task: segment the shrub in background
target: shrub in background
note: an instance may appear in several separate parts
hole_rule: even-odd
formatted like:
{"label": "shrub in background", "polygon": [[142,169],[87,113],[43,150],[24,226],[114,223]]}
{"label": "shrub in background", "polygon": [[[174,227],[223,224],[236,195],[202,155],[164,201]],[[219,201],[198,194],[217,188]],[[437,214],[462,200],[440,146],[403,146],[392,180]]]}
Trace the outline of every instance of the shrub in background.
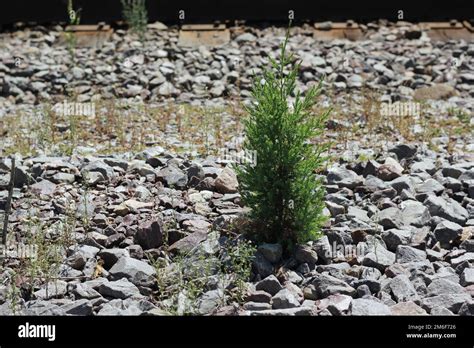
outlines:
{"label": "shrub in background", "polygon": [[[252,94],[254,103],[247,107],[248,117],[244,122],[246,138],[244,144],[245,151],[256,151],[256,163],[248,163],[236,168],[238,174],[240,189],[244,203],[252,209],[250,215],[258,239],[267,242],[278,242],[290,249],[294,244],[316,239],[320,236],[320,228],[325,219],[322,213],[324,206],[324,189],[315,172],[324,165],[326,158],[322,155],[328,148],[328,144],[312,143],[322,134],[329,110],[321,115],[314,115],[311,111],[321,90],[321,82],[307,91],[304,97],[295,89],[300,63],[295,62],[294,56],[286,52],[289,34],[288,32],[282,46],[279,61],[269,57],[270,66],[264,70],[262,76],[254,79]],[[289,98],[295,96],[294,103],[289,104]]]}
{"label": "shrub in background", "polygon": [[143,39],[148,21],[148,16],[146,8],[145,0],[121,0],[123,10],[123,15],[124,19],[131,30],[139,35],[141,39]]}

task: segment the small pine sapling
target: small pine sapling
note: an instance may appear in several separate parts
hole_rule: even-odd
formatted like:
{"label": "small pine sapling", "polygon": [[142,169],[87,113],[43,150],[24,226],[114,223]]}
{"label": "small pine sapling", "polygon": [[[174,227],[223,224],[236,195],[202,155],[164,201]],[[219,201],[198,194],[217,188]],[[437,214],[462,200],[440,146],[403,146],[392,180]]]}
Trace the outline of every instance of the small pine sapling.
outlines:
{"label": "small pine sapling", "polygon": [[[262,76],[254,79],[252,92],[253,103],[246,108],[249,117],[244,121],[246,138],[244,144],[244,150],[256,153],[256,163],[246,163],[236,169],[240,185],[240,190],[244,203],[251,208],[250,217],[258,239],[267,242],[279,242],[289,249],[296,244],[317,239],[320,235],[320,228],[326,219],[322,213],[324,206],[324,188],[316,174],[317,170],[323,167],[327,159],[323,154],[328,150],[328,144],[319,142],[330,110],[315,116],[312,111],[322,87],[322,82],[310,88],[303,97],[299,91],[295,92],[300,63],[296,62],[293,55],[286,52],[289,33],[281,46],[279,61],[269,57],[270,67],[265,69]],[[294,102],[289,102],[294,95]]]}

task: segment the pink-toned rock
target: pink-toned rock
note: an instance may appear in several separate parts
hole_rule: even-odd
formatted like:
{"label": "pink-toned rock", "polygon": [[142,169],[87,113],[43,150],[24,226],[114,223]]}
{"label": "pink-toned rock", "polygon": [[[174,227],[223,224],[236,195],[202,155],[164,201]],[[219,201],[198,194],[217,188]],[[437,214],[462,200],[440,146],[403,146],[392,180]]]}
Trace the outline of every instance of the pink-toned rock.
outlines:
{"label": "pink-toned rock", "polygon": [[214,183],[216,190],[221,193],[233,193],[237,192],[238,187],[238,183],[236,174],[235,173],[230,167],[227,167],[219,174]]}

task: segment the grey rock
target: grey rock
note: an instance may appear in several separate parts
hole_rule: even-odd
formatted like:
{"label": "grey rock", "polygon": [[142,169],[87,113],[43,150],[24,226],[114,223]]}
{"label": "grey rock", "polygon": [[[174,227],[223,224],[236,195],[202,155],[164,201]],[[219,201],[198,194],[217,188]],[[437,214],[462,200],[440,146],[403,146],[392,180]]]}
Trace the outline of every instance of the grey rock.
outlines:
{"label": "grey rock", "polygon": [[371,296],[371,291],[368,285],[367,284],[363,284],[357,287],[357,296],[358,298],[362,298],[366,296]]}
{"label": "grey rock", "polygon": [[327,310],[333,315],[342,315],[346,314],[349,310],[353,299],[352,298],[351,296],[338,294],[336,295],[332,295],[327,298],[328,302],[327,306]]}
{"label": "grey rock", "polygon": [[474,285],[474,268],[465,268],[461,274],[460,280],[460,284],[465,287],[467,286]]}
{"label": "grey rock", "polygon": [[355,75],[351,75],[347,80],[347,86],[351,88],[358,88],[362,87],[363,83],[363,79],[360,75],[354,74]]}
{"label": "grey rock", "polygon": [[[179,94],[179,91],[171,82],[167,81],[163,83],[158,87],[158,94],[165,97],[175,96],[175,95]],[[166,73],[163,71],[162,71],[164,74]],[[168,74],[166,74],[166,75],[170,75]]]}
{"label": "grey rock", "polygon": [[[374,192],[387,189],[388,187],[387,183],[380,179],[370,174],[366,177],[364,184],[364,186],[372,192]],[[406,177],[402,177],[391,181],[390,184],[394,189],[398,191],[398,186],[406,186],[403,184],[399,184],[401,183],[397,180],[403,180],[404,183],[408,182],[407,181]]]}
{"label": "grey rock", "polygon": [[432,308],[430,313],[431,315],[444,316],[450,316],[454,315],[454,313],[446,308],[441,306],[436,307]]}
{"label": "grey rock", "polygon": [[150,191],[144,186],[137,186],[135,190],[133,196],[134,197],[141,201],[146,201],[150,200],[151,197],[152,199],[152,195]]}
{"label": "grey rock", "polygon": [[145,250],[160,247],[163,243],[164,232],[163,228],[163,224],[161,220],[154,220],[152,221],[148,221],[140,224],[137,232],[135,236],[137,243]]}
{"label": "grey rock", "polygon": [[356,290],[345,282],[339,279],[329,275],[323,274],[319,274],[310,282],[315,288],[317,292],[318,298],[323,298],[327,297],[331,295],[340,294],[353,296],[356,292]]}
{"label": "grey rock", "polygon": [[[102,183],[106,181],[104,177],[100,172],[94,172],[88,172],[88,174],[83,178],[85,183],[92,186],[97,184]],[[71,183],[75,181],[74,180],[71,176],[69,180]],[[56,182],[57,181],[59,180],[55,178]]]}
{"label": "grey rock", "polygon": [[284,288],[274,295],[272,299],[272,308],[275,309],[284,309],[297,307],[301,304],[299,302],[293,293],[289,290],[285,288]]}
{"label": "grey rock", "polygon": [[328,201],[325,201],[327,209],[330,211],[332,217],[333,217],[344,214],[345,213],[345,209],[344,206]]}
{"label": "grey rock", "polygon": [[92,315],[93,313],[93,308],[92,304],[89,300],[85,299],[79,299],[81,300],[74,301],[69,304],[66,304],[60,307],[61,311],[62,309],[66,315],[87,316]]}
{"label": "grey rock", "polygon": [[110,157],[108,158],[104,158],[103,161],[108,165],[112,167],[116,167],[120,168],[124,170],[127,170],[129,165],[127,161],[123,159]]}
{"label": "grey rock", "polygon": [[79,283],[74,287],[73,292],[76,297],[76,298],[93,299],[101,297],[100,293],[97,292],[97,291],[87,284],[83,283]]}
{"label": "grey rock", "polygon": [[116,281],[112,281],[104,283],[99,287],[99,293],[104,296],[109,297],[115,298],[122,299],[128,298],[134,296],[140,296],[140,292],[138,288],[132,283],[125,278],[123,278]]}
{"label": "grey rock", "polygon": [[396,253],[396,262],[401,264],[405,263],[422,261],[426,260],[426,252],[412,247],[403,245],[399,245],[397,248]]}
{"label": "grey rock", "polygon": [[65,183],[66,184],[71,184],[75,182],[75,176],[74,174],[66,173],[55,173],[51,178],[52,181],[57,184]]}
{"label": "grey rock", "polygon": [[409,278],[405,275],[398,275],[391,280],[390,284],[390,288],[396,301],[398,302],[413,301],[418,299],[418,295],[414,287]]}
{"label": "grey rock", "polygon": [[57,281],[52,281],[44,285],[37,291],[34,294],[36,298],[44,300],[48,300],[53,298],[57,298],[65,296],[67,293],[67,282],[60,280],[55,280]]}
{"label": "grey rock", "polygon": [[373,299],[367,298],[360,299],[354,299],[351,304],[351,314],[356,316],[377,315],[391,315],[390,307]]}
{"label": "grey rock", "polygon": [[466,301],[461,307],[459,310],[458,314],[462,316],[474,316],[474,301],[472,300],[468,301]]}
{"label": "grey rock", "polygon": [[[397,178],[389,182],[388,181],[389,187],[390,186],[396,190],[399,194],[404,190],[405,190],[409,192],[413,192],[414,190],[413,184],[411,179],[408,175],[404,175],[402,176]],[[380,179],[375,178],[379,181]],[[383,189],[382,187],[379,189]]]}
{"label": "grey rock", "polygon": [[454,200],[450,198],[446,199],[432,195],[429,195],[424,202],[424,204],[429,210],[431,216],[438,216],[461,225],[465,223],[469,215],[465,208],[462,207],[459,203]]}
{"label": "grey rock", "polygon": [[99,257],[103,260],[105,269],[110,269],[120,258],[125,257],[130,257],[130,256],[129,252],[125,249],[117,248],[113,248],[111,249],[105,249],[101,250],[98,254]]}
{"label": "grey rock", "polygon": [[257,39],[253,34],[249,33],[245,33],[236,37],[235,40],[238,43],[255,42],[257,41]]}
{"label": "grey rock", "polygon": [[81,245],[76,248],[72,249],[71,247],[69,250],[74,250],[74,253],[79,254],[83,256],[85,260],[88,260],[95,257],[98,253],[101,250],[98,248],[93,246],[85,245]]}
{"label": "grey rock", "polygon": [[428,297],[421,299],[421,307],[430,312],[433,308],[438,307],[443,307],[449,310],[454,313],[457,313],[463,304],[467,301],[471,300],[471,296],[465,292],[461,294],[444,294],[436,296]]}
{"label": "grey rock", "polygon": [[395,252],[399,244],[400,245],[405,245],[409,244],[412,236],[412,232],[408,230],[390,229],[391,230],[384,231],[381,235],[381,236],[383,240],[386,244],[387,245],[387,249],[393,252]]}
{"label": "grey rock", "polygon": [[474,180],[469,180],[471,181],[467,182],[468,190],[468,194],[471,199],[474,199]]}
{"label": "grey rock", "polygon": [[474,239],[466,239],[460,244],[460,248],[461,248],[469,252],[474,252]]}
{"label": "grey rock", "polygon": [[[35,301],[32,303],[28,303],[28,308],[26,308],[20,313],[24,315],[47,316],[63,316],[67,314],[59,306],[66,303],[61,303],[55,304],[51,303],[48,301]],[[13,313],[7,313],[7,315],[13,315]],[[66,300],[68,304],[71,301]],[[1,312],[1,306],[0,309]]]}
{"label": "grey rock", "polygon": [[295,249],[295,259],[300,263],[304,263],[308,264],[311,269],[314,268],[314,267],[318,260],[318,256],[317,252],[307,245],[297,245]]}
{"label": "grey rock", "polygon": [[317,253],[319,258],[325,262],[326,264],[330,259],[330,255],[327,253],[331,250],[331,246],[329,242],[328,236],[325,235],[313,243],[313,248]]}
{"label": "grey rock", "polygon": [[438,269],[437,269],[436,273],[435,278],[431,279],[433,280],[437,278],[446,279],[452,281],[450,282],[459,283],[460,279],[456,272],[453,268],[449,267],[442,267]]}
{"label": "grey rock", "polygon": [[474,168],[467,170],[460,175],[458,179],[463,183],[463,184],[468,182],[474,180]]}
{"label": "grey rock", "polygon": [[101,161],[94,161],[84,166],[81,170],[81,174],[83,178],[88,176],[89,171],[90,172],[97,172],[101,173],[105,180],[109,181],[110,180],[115,177],[115,173],[112,167]]}
{"label": "grey rock", "polygon": [[442,175],[446,177],[450,177],[455,179],[459,178],[459,177],[465,170],[461,168],[454,166],[445,166],[447,167],[443,167],[441,171]]}
{"label": "grey rock", "polygon": [[435,162],[429,159],[425,159],[419,162],[415,162],[411,167],[411,172],[416,173],[425,172],[430,174],[430,175],[434,173],[436,170],[436,166]]}
{"label": "grey rock", "polygon": [[364,257],[362,261],[362,265],[376,268],[383,272],[385,268],[391,265],[395,262],[395,253],[388,251],[383,245],[379,244],[376,247],[369,245],[370,247],[369,251]]}
{"label": "grey rock", "polygon": [[403,167],[394,159],[389,157],[385,160],[384,164],[380,165],[377,169],[377,177],[384,181],[391,181],[397,178],[402,176],[403,171]]}
{"label": "grey rock", "polygon": [[224,294],[221,288],[205,292],[199,299],[197,305],[199,315],[200,314],[206,314],[211,313],[217,309],[219,305],[223,303]]}
{"label": "grey rock", "polygon": [[414,144],[399,144],[389,149],[388,152],[396,153],[398,160],[414,157],[417,152],[417,146]]}
{"label": "grey rock", "polygon": [[367,211],[357,207],[349,206],[348,209],[347,216],[349,217],[353,217],[364,222],[370,222],[370,219],[367,214]]}
{"label": "grey rock", "polygon": [[[130,163],[130,164],[127,169],[129,172],[133,173],[137,173],[141,176],[145,177],[149,175],[154,176],[156,173],[153,167],[149,164],[144,161],[140,160],[135,160]],[[151,161],[151,159],[148,160]]]}
{"label": "grey rock", "polygon": [[412,301],[409,301],[405,302],[401,302],[390,307],[390,308],[392,315],[402,315],[406,316],[421,315],[427,315],[427,312],[422,308]]}
{"label": "grey rock", "polygon": [[393,207],[389,208],[387,208],[379,212],[378,217],[378,223],[384,227],[389,229],[392,228],[401,228],[403,224],[401,211],[397,208]]}
{"label": "grey rock", "polygon": [[210,94],[214,97],[219,97],[223,95],[226,89],[225,85],[220,81],[214,81],[213,84],[212,88],[210,90]]}
{"label": "grey rock", "polygon": [[97,314],[99,316],[119,316],[124,315],[125,311],[123,309],[122,304],[122,300],[118,299],[120,306],[119,308],[115,303],[111,304],[116,300],[113,300],[103,305]]}
{"label": "grey rock", "polygon": [[451,281],[443,278],[439,278],[434,280],[427,286],[427,296],[434,296],[446,294],[461,294],[466,293],[462,286],[457,283]]}
{"label": "grey rock", "polygon": [[328,184],[333,185],[337,185],[340,187],[346,187],[352,189],[363,184],[363,178],[352,171],[344,168],[339,167],[335,168],[329,170],[327,176]]}
{"label": "grey rock", "polygon": [[455,268],[465,262],[474,263],[474,252],[468,252],[466,253],[450,260],[451,265]]}
{"label": "grey rock", "polygon": [[179,189],[184,189],[188,181],[188,176],[180,169],[174,165],[170,165],[160,170],[157,174],[157,179],[165,183],[169,187],[173,187]]}
{"label": "grey rock", "polygon": [[253,311],[249,312],[249,315],[254,316],[309,316],[314,315],[314,312],[312,308],[308,307],[297,307],[295,308],[280,309],[276,309],[257,311]]}
{"label": "grey rock", "polygon": [[243,309],[245,310],[252,311],[272,310],[272,306],[270,303],[256,302],[248,302],[243,305]]}
{"label": "grey rock", "polygon": [[406,200],[401,203],[402,212],[401,214],[401,218],[404,225],[411,225],[417,227],[421,227],[425,226],[429,223],[431,216],[428,208],[424,206],[421,202],[410,200]]}
{"label": "grey rock", "polygon": [[168,251],[173,252],[184,254],[191,252],[194,249],[202,242],[207,239],[207,233],[202,231],[197,231],[179,240],[171,245],[168,249]]}
{"label": "grey rock", "polygon": [[48,196],[53,194],[55,190],[57,185],[45,179],[43,180],[38,182],[30,186],[31,192],[38,195],[48,195]]}
{"label": "grey rock", "polygon": [[131,282],[136,285],[148,285],[154,282],[154,276],[157,274],[154,268],[148,264],[142,261],[134,259],[130,257],[122,257],[115,263],[109,271],[111,276],[115,279],[119,279],[123,277],[127,278]]}
{"label": "grey rock", "polygon": [[434,231],[434,235],[437,241],[439,241],[442,248],[451,249],[454,243],[459,241],[461,237],[463,230],[462,226],[461,226],[456,223],[445,220],[437,225]]}
{"label": "grey rock", "polygon": [[271,302],[272,294],[271,296],[268,292],[261,290],[255,290],[248,294],[245,301],[254,303],[256,302],[261,303],[261,302],[265,303],[269,303]]}
{"label": "grey rock", "polygon": [[437,195],[441,194],[444,190],[444,186],[437,181],[433,179],[428,179],[423,182],[417,185],[416,184],[415,190],[417,194],[416,195],[417,199],[422,200],[426,199],[429,195]]}
{"label": "grey rock", "polygon": [[266,292],[273,296],[277,293],[283,288],[277,278],[273,275],[269,275],[264,279],[260,281],[256,284],[256,290],[261,290]]}

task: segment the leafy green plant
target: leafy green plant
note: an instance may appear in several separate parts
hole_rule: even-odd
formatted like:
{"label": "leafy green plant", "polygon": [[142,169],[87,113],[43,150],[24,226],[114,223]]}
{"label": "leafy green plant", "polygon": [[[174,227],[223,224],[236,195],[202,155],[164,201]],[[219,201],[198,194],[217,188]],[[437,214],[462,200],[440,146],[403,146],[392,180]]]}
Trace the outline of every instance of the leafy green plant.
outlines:
{"label": "leafy green plant", "polygon": [[7,299],[9,303],[9,307],[13,314],[13,315],[17,315],[18,311],[22,308],[20,308],[21,298],[21,292],[18,286],[17,285],[17,280],[18,274],[14,271],[10,274],[9,281],[9,287],[7,293]]}
{"label": "leafy green plant", "polygon": [[141,39],[143,39],[148,21],[148,16],[146,8],[145,0],[121,0],[123,11],[123,16],[126,22],[131,30],[139,35]]}
{"label": "leafy green plant", "polygon": [[227,256],[227,262],[224,262],[224,274],[233,274],[233,282],[235,286],[231,294],[231,298],[234,298],[237,302],[242,303],[244,302],[246,291],[247,290],[245,285],[249,280],[251,273],[252,261],[256,251],[255,246],[249,241],[243,240],[239,240],[234,244],[229,243],[225,249]]}
{"label": "leafy green plant", "polygon": [[[316,99],[321,90],[321,83],[309,89],[303,98],[299,91],[295,92],[300,63],[295,61],[294,56],[286,52],[289,33],[282,44],[279,61],[269,57],[271,66],[263,71],[263,76],[254,79],[252,94],[254,102],[246,108],[249,116],[244,122],[246,138],[244,144],[244,150],[256,152],[257,163],[247,163],[237,168],[242,197],[247,206],[251,207],[250,217],[255,224],[254,229],[259,232],[257,237],[267,242],[279,242],[290,249],[294,244],[316,239],[319,235],[319,229],[324,220],[322,213],[324,206],[324,192],[321,181],[316,177],[315,172],[324,166],[326,159],[323,154],[328,148],[328,144],[318,142],[313,144],[322,134],[330,109],[316,116],[310,111],[316,104]],[[289,106],[290,96],[295,96],[294,102]]]}

